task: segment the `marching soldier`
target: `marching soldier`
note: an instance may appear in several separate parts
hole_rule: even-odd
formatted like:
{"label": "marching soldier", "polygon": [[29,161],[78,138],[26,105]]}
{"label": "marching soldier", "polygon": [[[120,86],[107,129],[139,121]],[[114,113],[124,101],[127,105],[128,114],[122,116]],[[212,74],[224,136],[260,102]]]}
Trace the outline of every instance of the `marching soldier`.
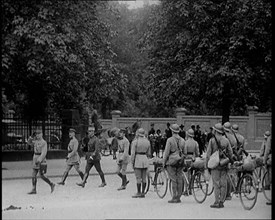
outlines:
{"label": "marching soldier", "polygon": [[36,189],[37,179],[37,175],[39,171],[39,173],[41,178],[47,183],[48,183],[51,189],[51,194],[54,190],[55,186],[55,184],[50,181],[44,174],[46,173],[47,169],[46,157],[47,153],[47,142],[43,139],[42,132],[41,130],[37,130],[35,133],[37,138],[27,141],[32,144],[34,148],[33,163],[32,183],[32,190],[27,194],[35,194],[37,193]]}
{"label": "marching soldier", "polygon": [[118,176],[122,179],[122,183],[121,187],[118,188],[118,190],[122,190],[126,189],[126,185],[130,182],[127,180],[126,173],[127,167],[130,158],[128,153],[129,151],[129,147],[130,143],[128,139],[125,136],[125,131],[127,130],[121,129],[120,128],[117,139],[118,141],[118,147],[117,166],[117,170],[116,172]]}
{"label": "marching soldier", "polygon": [[75,136],[76,130],[72,128],[70,128],[69,131],[69,136],[71,140],[70,141],[68,147],[68,154],[66,158],[66,160],[67,166],[62,178],[61,182],[60,182],[56,184],[63,185],[65,184],[65,181],[72,167],[74,167],[82,179],[83,179],[84,175],[82,171],[80,169],[80,158],[78,153],[78,149],[79,145],[78,141]]}
{"label": "marching soldier", "polygon": [[106,185],[104,174],[102,171],[100,161],[101,159],[99,145],[99,141],[97,137],[95,135],[95,127],[91,127],[91,125],[88,129],[88,138],[89,136],[88,148],[86,154],[86,164],[85,171],[83,179],[81,183],[75,183],[80,186],[85,187],[86,182],[89,175],[89,172],[94,165],[96,169],[99,174],[102,181],[102,184],[98,186],[101,187],[107,186]]}

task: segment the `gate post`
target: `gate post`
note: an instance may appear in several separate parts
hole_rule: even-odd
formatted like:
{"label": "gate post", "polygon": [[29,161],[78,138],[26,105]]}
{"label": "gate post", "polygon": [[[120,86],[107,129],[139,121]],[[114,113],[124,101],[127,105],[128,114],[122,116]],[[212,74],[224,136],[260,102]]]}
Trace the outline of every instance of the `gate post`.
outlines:
{"label": "gate post", "polygon": [[252,147],[254,144],[256,133],[255,115],[258,113],[258,107],[256,106],[248,106],[248,114],[249,116],[247,124],[247,136],[248,146]]}
{"label": "gate post", "polygon": [[76,131],[76,137],[80,142],[81,138],[81,133],[80,118],[79,111],[76,109],[64,109],[62,112],[62,130],[61,145],[61,149],[67,149],[69,141],[69,133],[68,133],[70,128],[74,128]]}
{"label": "gate post", "polygon": [[112,127],[118,127],[118,124],[117,119],[120,118],[121,113],[122,112],[118,110],[114,110],[111,112],[112,118]]}
{"label": "gate post", "polygon": [[182,123],[184,126],[184,117],[186,114],[187,109],[186,111],[186,109],[182,107],[183,108],[177,108],[176,111],[176,120],[178,125],[180,126]]}

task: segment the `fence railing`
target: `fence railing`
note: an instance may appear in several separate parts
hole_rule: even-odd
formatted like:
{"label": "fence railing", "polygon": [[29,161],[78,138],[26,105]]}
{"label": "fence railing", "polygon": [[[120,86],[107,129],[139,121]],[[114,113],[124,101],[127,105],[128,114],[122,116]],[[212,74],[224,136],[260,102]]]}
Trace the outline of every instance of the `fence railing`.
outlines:
{"label": "fence railing", "polygon": [[49,115],[45,119],[41,120],[26,120],[19,116],[16,116],[12,113],[10,113],[5,115],[2,119],[2,137],[1,139],[2,151],[25,150],[32,150],[31,147],[27,143],[28,138],[30,137],[37,128],[42,129],[43,133],[43,137],[47,142],[49,150],[60,149],[61,147],[61,121],[59,118]]}

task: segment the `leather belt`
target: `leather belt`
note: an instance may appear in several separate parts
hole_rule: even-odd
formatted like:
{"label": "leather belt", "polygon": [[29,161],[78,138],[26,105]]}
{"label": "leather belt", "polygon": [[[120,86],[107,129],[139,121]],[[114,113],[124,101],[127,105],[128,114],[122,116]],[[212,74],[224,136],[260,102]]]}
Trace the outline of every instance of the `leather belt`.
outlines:
{"label": "leather belt", "polygon": [[124,153],[124,151],[119,151],[119,153]]}
{"label": "leather belt", "polygon": [[36,155],[41,155],[41,153],[33,153]]}
{"label": "leather belt", "polygon": [[186,153],[189,155],[193,155],[194,154],[190,152]]}
{"label": "leather belt", "polygon": [[146,152],[136,152],[136,154],[145,155],[146,155]]}

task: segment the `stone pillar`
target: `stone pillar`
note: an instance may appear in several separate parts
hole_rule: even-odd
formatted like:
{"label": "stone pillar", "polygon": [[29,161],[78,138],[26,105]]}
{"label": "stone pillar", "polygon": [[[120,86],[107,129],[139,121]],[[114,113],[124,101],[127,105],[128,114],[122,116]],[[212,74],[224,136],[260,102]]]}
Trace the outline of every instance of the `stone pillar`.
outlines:
{"label": "stone pillar", "polygon": [[69,130],[70,128],[74,128],[76,131],[76,137],[80,142],[81,138],[81,133],[82,129],[80,121],[80,115],[78,110],[74,109],[66,109],[62,111],[62,130],[61,145],[61,149],[67,149],[69,141]]}
{"label": "stone pillar", "polygon": [[256,132],[255,116],[258,112],[258,107],[256,106],[249,106],[248,109],[248,114],[249,116],[247,126],[247,140],[248,144],[250,147],[251,148],[255,143],[254,144],[255,140]]}
{"label": "stone pillar", "polygon": [[112,118],[112,127],[118,127],[118,124],[117,119],[120,118],[121,113],[122,112],[118,110],[114,110],[111,112]]}
{"label": "stone pillar", "polygon": [[177,108],[176,111],[176,120],[178,125],[180,126],[182,123],[184,126],[184,117],[186,114],[187,110],[185,108],[181,107],[182,108]]}

